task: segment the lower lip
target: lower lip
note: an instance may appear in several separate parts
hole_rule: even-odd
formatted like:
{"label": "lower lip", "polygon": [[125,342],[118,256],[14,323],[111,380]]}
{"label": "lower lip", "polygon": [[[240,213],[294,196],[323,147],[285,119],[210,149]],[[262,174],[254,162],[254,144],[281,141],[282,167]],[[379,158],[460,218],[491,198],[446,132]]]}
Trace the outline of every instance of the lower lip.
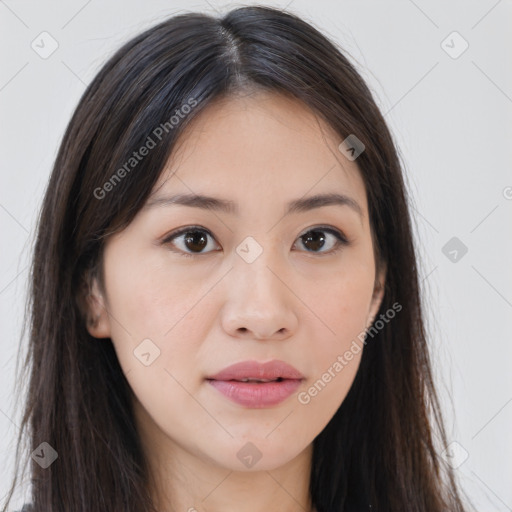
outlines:
{"label": "lower lip", "polygon": [[278,382],[276,381],[264,383],[256,383],[233,381],[212,380],[208,379],[208,382],[215,388],[227,397],[238,404],[253,408],[262,408],[280,403],[293,394],[301,384],[301,380],[293,379],[288,379]]}

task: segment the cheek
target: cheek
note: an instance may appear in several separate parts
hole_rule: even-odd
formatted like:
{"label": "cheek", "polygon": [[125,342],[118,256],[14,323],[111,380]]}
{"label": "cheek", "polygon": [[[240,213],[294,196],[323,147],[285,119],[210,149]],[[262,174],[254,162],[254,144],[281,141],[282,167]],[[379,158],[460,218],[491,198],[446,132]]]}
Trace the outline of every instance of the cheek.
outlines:
{"label": "cheek", "polygon": [[321,287],[322,293],[310,297],[310,303],[314,305],[315,312],[322,321],[315,319],[314,324],[323,327],[310,339],[315,339],[314,349],[308,348],[313,371],[304,394],[297,397],[299,402],[312,410],[311,414],[328,421],[327,411],[334,412],[341,404],[352,384],[358,369],[364,347],[364,335],[373,289],[374,274],[369,267],[353,266],[352,270],[330,284]]}
{"label": "cheek", "polygon": [[149,338],[164,342],[183,321],[189,322],[194,315],[194,308],[199,299],[209,291],[205,280],[183,278],[183,269],[166,264],[157,254],[139,254],[135,251],[126,251],[130,257],[120,258],[117,250],[109,254],[110,258],[106,262],[105,270],[109,307],[112,318],[110,323],[114,333],[124,338],[129,331],[133,341]]}
{"label": "cheek", "polygon": [[373,292],[373,285],[374,273],[371,267],[358,265],[348,266],[339,269],[339,276],[331,275],[316,283],[313,293],[304,290],[303,294],[317,318],[317,323],[322,327],[322,331],[327,337],[325,345],[332,348],[342,349],[351,339],[365,330]]}
{"label": "cheek", "polygon": [[[194,389],[199,371],[205,369],[199,360],[202,342],[208,337],[208,331],[211,327],[210,282],[204,278],[185,279],[183,269],[173,268],[145,256],[143,265],[141,256],[132,251],[130,258],[118,259],[119,265],[106,265],[106,284],[109,294],[112,340],[120,364],[134,392],[141,402],[151,408],[153,403],[157,412],[158,402],[163,397],[155,395],[155,390],[160,390],[164,397],[172,397],[173,408],[184,408],[191,398],[183,389]],[[164,410],[169,410],[169,404],[162,406]]]}

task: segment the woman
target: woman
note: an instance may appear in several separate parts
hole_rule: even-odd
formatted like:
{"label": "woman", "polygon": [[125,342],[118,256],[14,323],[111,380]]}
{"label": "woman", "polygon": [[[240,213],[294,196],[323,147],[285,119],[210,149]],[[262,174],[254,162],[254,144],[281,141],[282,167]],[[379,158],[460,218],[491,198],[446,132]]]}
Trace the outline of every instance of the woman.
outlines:
{"label": "woman", "polygon": [[[31,429],[31,472],[33,511],[85,511],[268,510],[332,512],[367,511],[465,511],[453,474],[439,455],[447,444],[431,370],[421,308],[415,252],[402,172],[392,137],[364,81],[340,51],[316,29],[294,15],[263,6],[233,9],[220,19],[202,14],[176,15],[129,41],[107,62],[85,92],[66,131],[45,196],[38,228],[31,282],[30,387],[22,427]],[[17,461],[24,459],[19,444]]]}

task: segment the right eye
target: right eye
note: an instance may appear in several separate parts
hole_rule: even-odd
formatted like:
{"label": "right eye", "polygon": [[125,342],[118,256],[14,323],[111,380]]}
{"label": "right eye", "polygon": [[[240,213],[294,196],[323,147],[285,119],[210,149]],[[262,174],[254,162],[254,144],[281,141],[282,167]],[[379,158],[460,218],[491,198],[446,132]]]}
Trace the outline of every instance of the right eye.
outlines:
{"label": "right eye", "polygon": [[214,240],[213,237],[209,231],[199,226],[187,226],[189,227],[182,228],[169,234],[162,242],[162,244],[171,246],[178,247],[178,251],[171,247],[171,250],[183,256],[190,257],[211,252],[213,251],[204,251],[204,249],[212,245],[213,244],[209,244],[208,237]]}

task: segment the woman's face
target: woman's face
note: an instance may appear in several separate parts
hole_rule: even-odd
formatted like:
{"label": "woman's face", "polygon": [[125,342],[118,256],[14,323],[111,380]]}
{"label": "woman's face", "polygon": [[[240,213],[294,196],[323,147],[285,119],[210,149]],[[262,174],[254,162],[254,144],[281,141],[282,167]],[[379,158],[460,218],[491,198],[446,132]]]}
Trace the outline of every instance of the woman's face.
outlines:
{"label": "woman's face", "polygon": [[[346,158],[337,147],[343,141],[299,102],[276,95],[259,93],[212,104],[188,127],[145,207],[125,230],[107,240],[104,255],[105,293],[94,283],[91,306],[100,317],[96,325],[87,327],[94,337],[111,337],[121,366],[134,393],[134,407],[142,439],[154,456],[163,460],[179,452],[233,471],[268,470],[284,465],[306,450],[340,407],[354,379],[362,355],[361,335],[378,309],[382,294],[374,290],[375,268],[365,189],[356,162]],[[302,375],[302,380],[287,379],[281,383],[232,383],[207,380],[232,364],[247,361],[263,363],[274,360],[285,362]],[[304,202],[310,197],[327,194],[346,195],[353,203]],[[173,195],[191,195],[215,197],[216,202],[197,200],[187,205],[171,201]],[[338,240],[337,234],[351,241],[347,246]],[[173,232],[184,228],[188,231],[172,237]],[[234,392],[230,399],[221,389]],[[289,204],[300,201],[290,211]]]}

